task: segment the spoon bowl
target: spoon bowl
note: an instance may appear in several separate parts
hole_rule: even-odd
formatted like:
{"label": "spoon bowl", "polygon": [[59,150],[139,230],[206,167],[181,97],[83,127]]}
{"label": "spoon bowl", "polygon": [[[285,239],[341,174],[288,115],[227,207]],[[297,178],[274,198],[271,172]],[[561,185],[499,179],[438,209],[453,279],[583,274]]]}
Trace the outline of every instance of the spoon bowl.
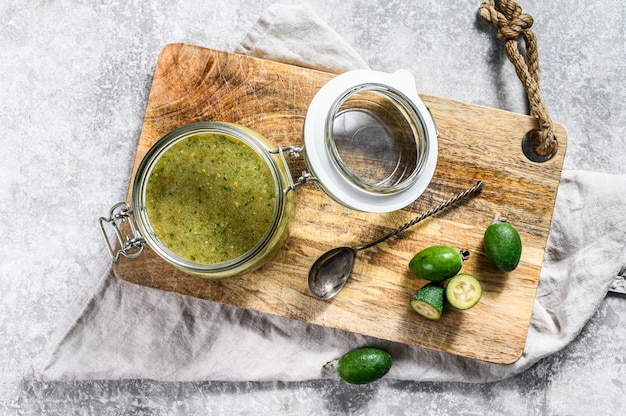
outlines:
{"label": "spoon bowl", "polygon": [[310,269],[308,282],[310,292],[319,299],[326,300],[335,296],[343,287],[347,281],[351,273],[354,263],[356,255],[356,250],[351,247],[344,246],[332,249],[321,255],[313,264]]}

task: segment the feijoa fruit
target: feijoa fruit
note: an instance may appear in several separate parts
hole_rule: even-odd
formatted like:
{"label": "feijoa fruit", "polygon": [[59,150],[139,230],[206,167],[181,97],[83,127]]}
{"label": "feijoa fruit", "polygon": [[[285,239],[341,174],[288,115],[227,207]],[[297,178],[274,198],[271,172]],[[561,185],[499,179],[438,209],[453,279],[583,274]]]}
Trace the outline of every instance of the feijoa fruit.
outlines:
{"label": "feijoa fruit", "polygon": [[392,356],[386,351],[378,348],[370,347],[356,349],[348,352],[339,358],[326,363],[323,367],[326,369],[335,370],[340,377],[347,382],[353,384],[366,384],[377,380],[385,375],[391,367],[392,363]]}
{"label": "feijoa fruit", "polygon": [[447,279],[457,274],[461,268],[465,257],[462,252],[448,246],[437,245],[426,248],[415,254],[409,263],[409,269],[415,275],[426,280],[438,282]]}
{"label": "feijoa fruit", "polygon": [[508,223],[496,220],[486,229],[484,236],[484,247],[487,257],[501,270],[507,272],[513,271],[518,266],[522,252],[522,244],[520,236],[517,230]]}

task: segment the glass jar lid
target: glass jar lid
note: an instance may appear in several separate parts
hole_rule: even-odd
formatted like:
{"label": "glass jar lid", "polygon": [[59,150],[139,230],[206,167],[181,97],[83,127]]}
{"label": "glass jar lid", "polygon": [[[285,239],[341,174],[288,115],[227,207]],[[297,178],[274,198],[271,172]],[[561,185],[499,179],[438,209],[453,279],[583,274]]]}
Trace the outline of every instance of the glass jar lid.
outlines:
{"label": "glass jar lid", "polygon": [[437,130],[432,116],[417,94],[414,80],[411,74],[403,70],[391,74],[368,70],[358,70],[345,73],[334,78],[321,88],[310,104],[305,121],[304,132],[304,146],[307,165],[313,176],[325,192],[338,202],[353,209],[370,212],[390,212],[407,206],[423,193],[433,176],[437,159]]}

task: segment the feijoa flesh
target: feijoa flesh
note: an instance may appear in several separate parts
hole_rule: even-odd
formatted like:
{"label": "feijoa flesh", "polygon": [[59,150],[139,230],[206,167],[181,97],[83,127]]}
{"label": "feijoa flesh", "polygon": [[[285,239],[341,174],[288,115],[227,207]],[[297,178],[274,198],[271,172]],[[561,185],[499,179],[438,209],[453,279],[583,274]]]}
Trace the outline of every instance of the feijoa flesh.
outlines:
{"label": "feijoa flesh", "polygon": [[382,378],[390,369],[392,364],[392,357],[387,351],[372,347],[366,347],[353,350],[349,352],[337,359],[326,363],[323,367],[327,369],[335,370],[340,377],[347,382],[353,384],[366,384]]}
{"label": "feijoa flesh", "polygon": [[450,279],[445,289],[445,295],[449,304],[455,308],[461,310],[466,310],[476,305],[482,296],[482,287],[479,281],[472,275],[463,273],[455,276]]}
{"label": "feijoa flesh", "polygon": [[484,247],[487,257],[501,270],[507,272],[513,271],[518,265],[521,257],[522,249],[522,244],[520,236],[516,229],[506,222],[495,220],[486,230],[484,234]]}
{"label": "feijoa flesh", "polygon": [[437,320],[441,318],[443,312],[444,296],[444,288],[438,283],[431,282],[419,289],[413,296],[410,301],[411,308],[420,315],[431,320]]}
{"label": "feijoa flesh", "polygon": [[450,247],[441,245],[435,245],[422,250],[416,254],[409,262],[409,269],[415,275],[426,280],[438,282],[449,278],[457,274],[463,265],[464,257],[460,251]]}

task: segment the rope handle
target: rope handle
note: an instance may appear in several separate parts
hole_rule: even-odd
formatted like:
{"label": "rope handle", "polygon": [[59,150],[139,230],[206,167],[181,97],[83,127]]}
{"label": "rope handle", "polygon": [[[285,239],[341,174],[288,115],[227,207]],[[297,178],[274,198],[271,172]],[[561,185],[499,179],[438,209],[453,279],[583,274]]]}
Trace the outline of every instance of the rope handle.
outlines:
{"label": "rope handle", "polygon": [[[532,30],[533,18],[528,14],[522,13],[522,8],[513,0],[501,0],[499,4],[501,11],[496,10],[495,0],[483,1],[478,11],[478,15],[484,20],[493,24],[498,31],[497,36],[504,44],[508,58],[515,68],[516,72],[526,91],[530,106],[530,115],[538,119],[539,128],[530,132],[530,137],[532,149],[537,155],[549,158],[555,154],[558,148],[557,140],[553,132],[553,124],[548,110],[541,98],[540,91],[540,71],[536,36]],[[520,37],[524,40],[526,52],[526,59],[519,50],[518,41]]]}

